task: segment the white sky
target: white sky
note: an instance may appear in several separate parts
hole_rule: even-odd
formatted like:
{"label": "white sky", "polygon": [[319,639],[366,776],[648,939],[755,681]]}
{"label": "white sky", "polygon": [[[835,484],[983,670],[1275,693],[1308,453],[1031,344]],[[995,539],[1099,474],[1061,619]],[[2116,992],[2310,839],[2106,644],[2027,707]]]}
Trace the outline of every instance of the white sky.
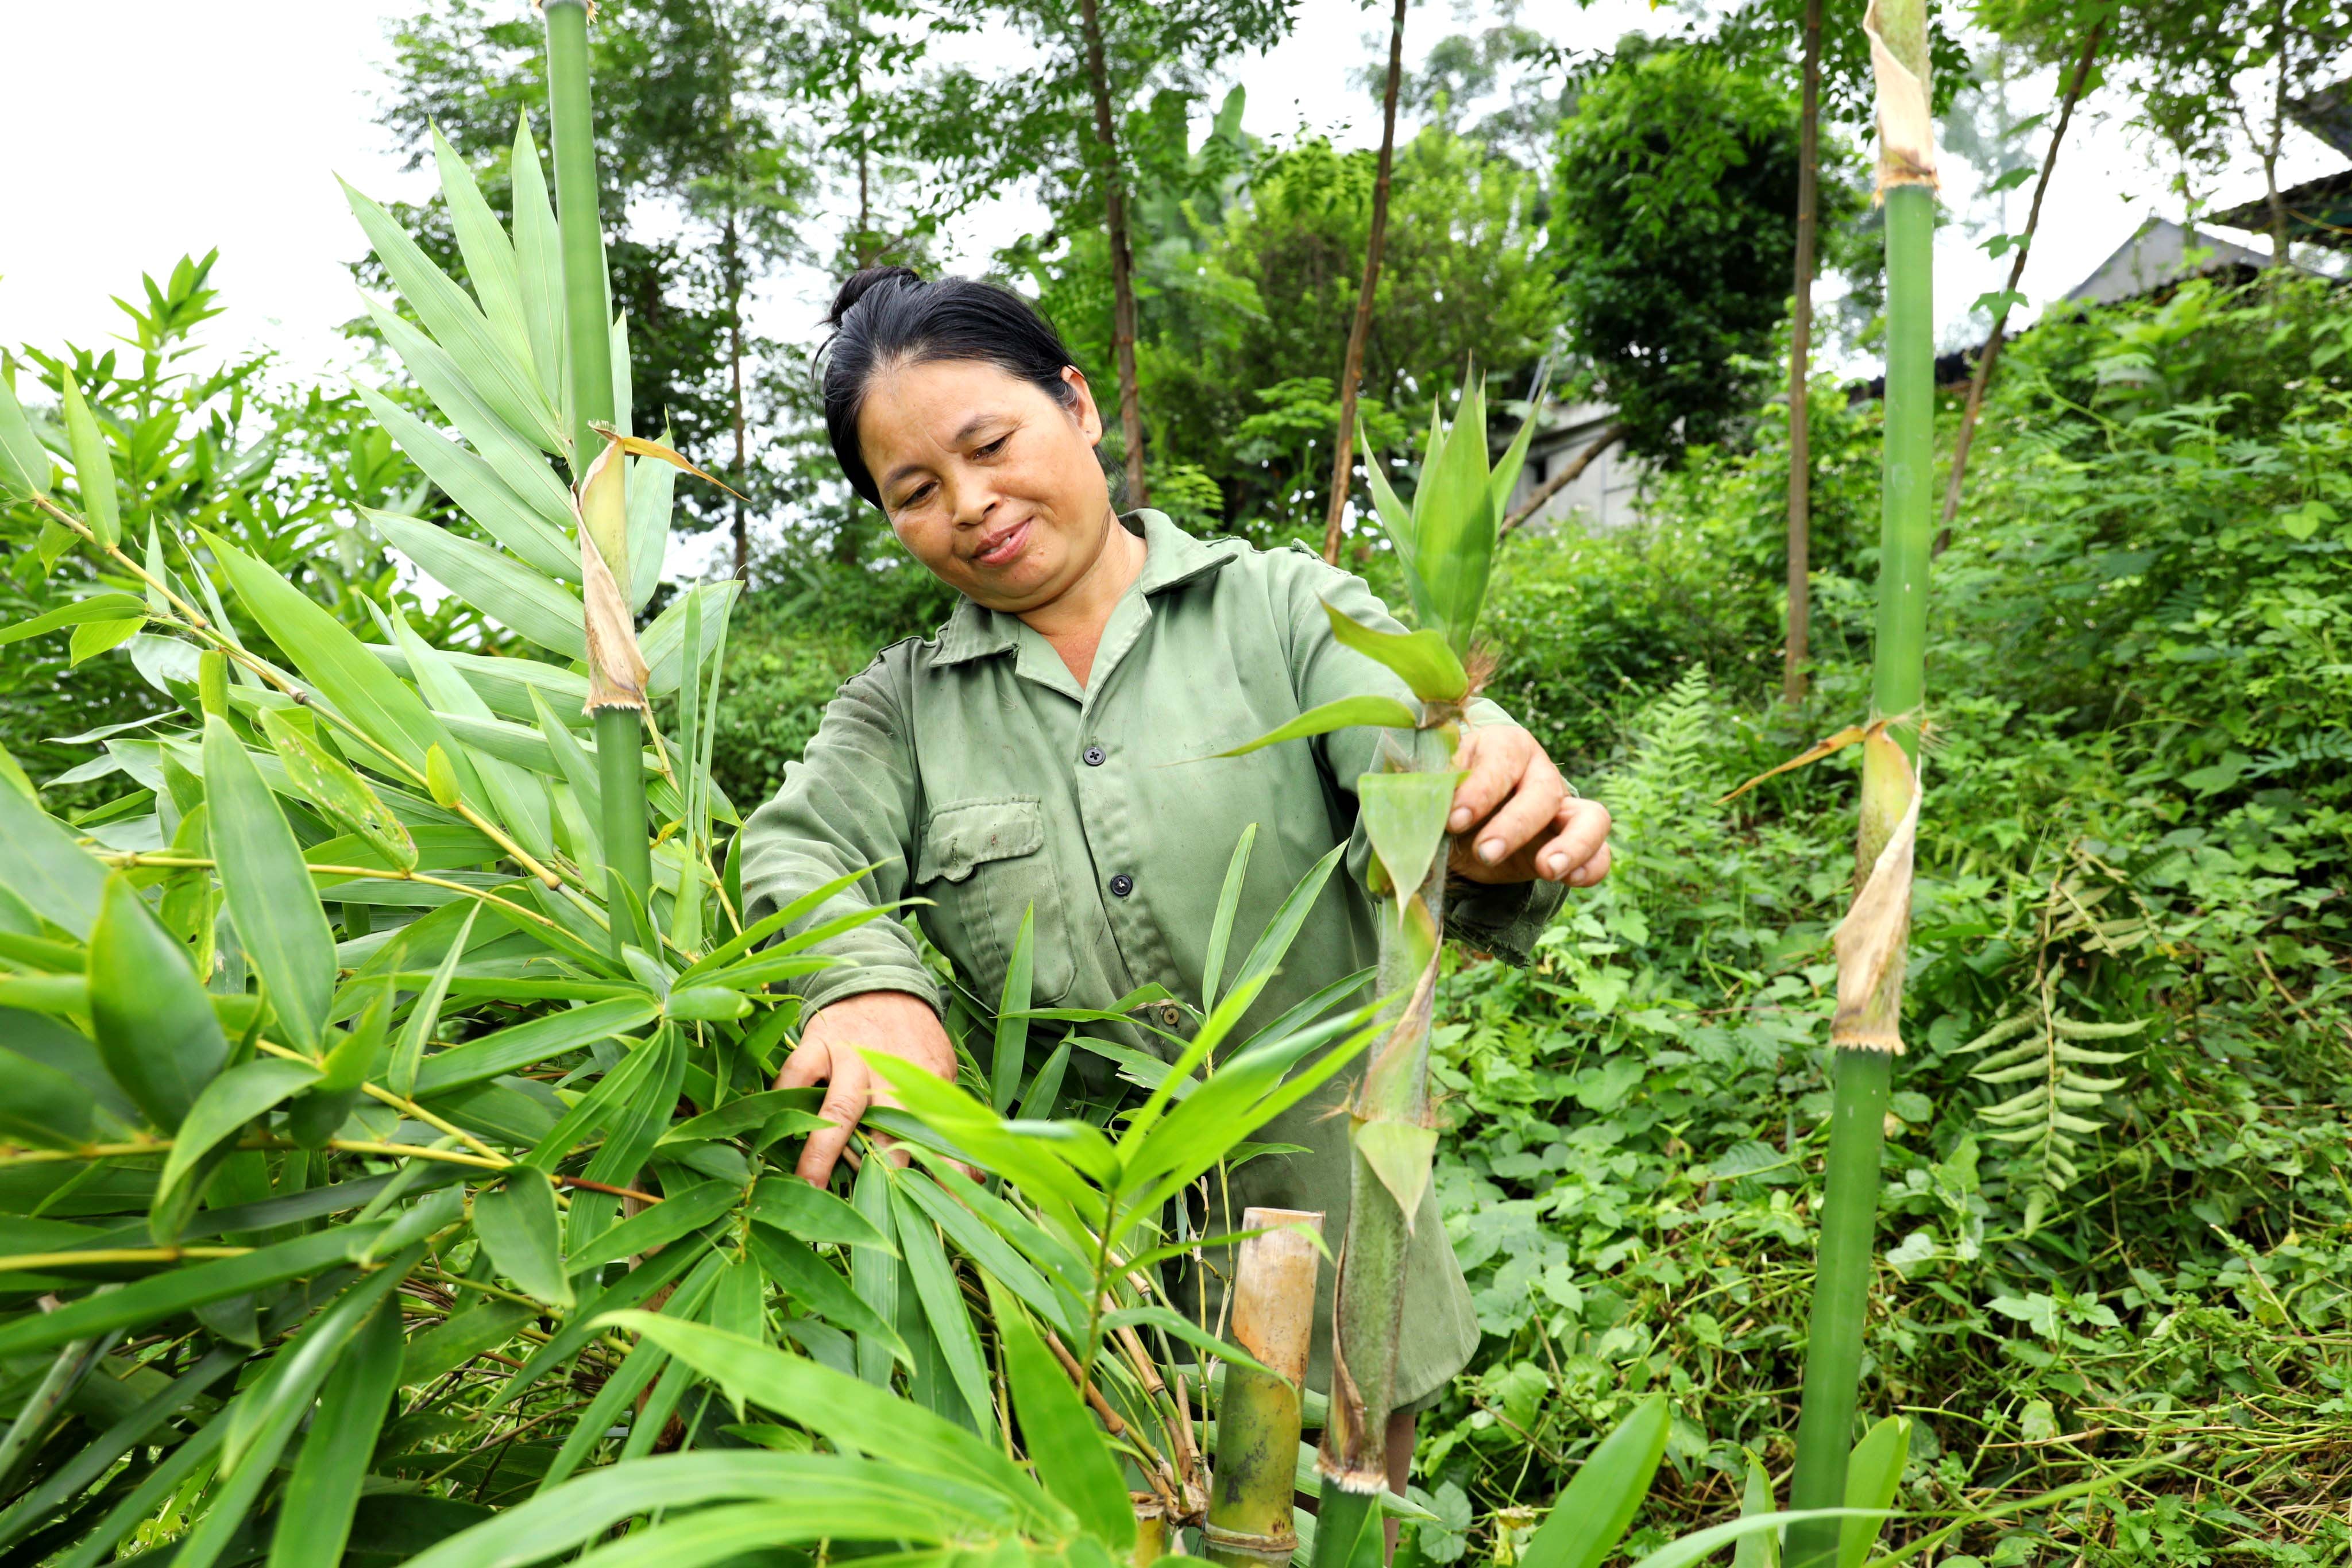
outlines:
{"label": "white sky", "polygon": [[[0,226],[0,343],[98,345],[121,321],[109,295],[135,296],[142,271],[164,272],[182,253],[222,249],[215,275],[228,312],[207,329],[222,349],[259,343],[278,350],[289,375],[339,374],[355,362],[334,331],[356,304],[346,264],[362,247],[333,177],[339,174],[380,200],[423,196],[430,174],[404,173],[373,114],[388,20],[409,10],[407,0],[210,0],[195,26],[184,0],[111,0],[107,4],[11,5],[11,81],[0,114],[13,144],[34,153],[13,166],[8,221]],[[2035,301],[2064,292],[2123,241],[2147,212],[2179,216],[2160,168],[2120,129],[2120,106],[2093,101],[2063,151],[2023,288]],[[1378,111],[1350,79],[1385,40],[1385,17],[1349,0],[1304,0],[1296,34],[1271,54],[1243,62],[1234,73],[1249,90],[1246,126],[1260,135],[1287,135],[1304,121],[1330,131],[1344,145],[1377,142]],[[1937,250],[1939,315],[1949,337],[1971,301],[2004,279],[2008,260],[1990,260],[1958,226],[1943,230]],[[1564,43],[1603,48],[1631,26],[1664,31],[1673,19],[1640,0],[1597,0],[1587,8],[1549,7]],[[973,266],[1034,216],[1015,205],[976,213],[960,248]],[[770,297],[773,328],[789,341],[816,314],[822,280],[809,278]],[[1409,21],[1408,53],[1485,18],[1427,3]],[[2295,132],[2282,176],[2289,183],[2340,165],[2334,153]],[[2223,204],[2260,195],[2259,168],[2250,164],[2214,193]],[[1947,200],[1964,208],[1976,183],[1963,163],[1946,158]],[[2011,197],[2021,222],[2025,192]]]}

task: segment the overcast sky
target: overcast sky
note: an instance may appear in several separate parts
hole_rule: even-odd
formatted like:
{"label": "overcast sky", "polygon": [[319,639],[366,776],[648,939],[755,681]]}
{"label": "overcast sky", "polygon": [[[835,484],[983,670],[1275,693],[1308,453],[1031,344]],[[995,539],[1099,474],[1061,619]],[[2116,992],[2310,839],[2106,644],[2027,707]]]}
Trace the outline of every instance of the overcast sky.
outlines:
{"label": "overcast sky", "polygon": [[[361,245],[333,178],[338,173],[379,199],[423,195],[426,176],[403,173],[373,116],[388,18],[413,9],[404,0],[216,0],[194,12],[178,0],[112,0],[109,3],[11,7],[11,85],[0,112],[16,145],[37,153],[13,166],[8,220],[0,226],[0,343],[100,342],[121,321],[107,297],[135,294],[139,275],[216,246],[227,313],[210,329],[223,348],[258,342],[279,350],[289,374],[317,375],[352,363],[333,328],[355,311],[348,263]],[[2111,116],[2095,113],[2069,138],[2024,285],[2035,300],[2062,293],[2091,270],[2152,210],[2179,215],[2161,172]],[[1246,125],[1260,135],[1286,135],[1306,121],[1355,145],[1377,142],[1378,112],[1349,79],[1385,38],[1381,18],[1350,0],[1303,0],[1297,33],[1279,48],[1236,68],[1250,92]],[[1971,301],[2000,282],[2008,263],[1984,258],[1974,237],[1950,226],[1938,244],[1937,295],[1948,337]],[[1632,26],[1662,30],[1672,19],[1640,0],[1597,0],[1587,8],[1545,7],[1566,43],[1601,48]],[[978,214],[964,237],[964,265],[976,266],[1026,219],[1019,208]],[[772,331],[796,339],[823,280],[808,279],[769,300]],[[1480,18],[1432,0],[1412,13],[1408,52]],[[2287,178],[2334,169],[2341,160],[2300,134],[2290,141]],[[1965,165],[1947,158],[1947,198],[1965,207],[1975,184]],[[2252,167],[2216,193],[2224,203],[2260,195],[2259,170]]]}

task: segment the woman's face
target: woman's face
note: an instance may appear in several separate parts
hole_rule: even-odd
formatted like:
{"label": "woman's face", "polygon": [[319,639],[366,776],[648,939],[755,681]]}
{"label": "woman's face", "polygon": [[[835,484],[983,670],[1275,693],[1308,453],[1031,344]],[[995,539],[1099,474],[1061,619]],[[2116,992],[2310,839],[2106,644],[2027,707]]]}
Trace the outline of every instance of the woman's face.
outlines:
{"label": "woman's face", "polygon": [[1087,381],[1074,366],[1061,373],[1076,398],[1068,407],[1033,384],[983,361],[934,361],[886,367],[871,382],[857,423],[859,445],[895,532],[921,564],[987,608],[1020,615],[1055,601],[1095,564],[1114,521],[1105,477],[1094,455],[1103,426]]}

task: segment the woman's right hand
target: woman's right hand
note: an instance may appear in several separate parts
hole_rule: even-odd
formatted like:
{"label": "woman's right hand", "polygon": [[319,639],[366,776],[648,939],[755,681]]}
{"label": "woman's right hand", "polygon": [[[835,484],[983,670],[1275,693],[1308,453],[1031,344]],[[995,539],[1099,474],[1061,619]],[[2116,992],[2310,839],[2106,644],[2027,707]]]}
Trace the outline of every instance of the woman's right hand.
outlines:
{"label": "woman's right hand", "polygon": [[827,1088],[818,1113],[834,1125],[810,1134],[796,1165],[796,1174],[823,1187],[869,1105],[900,1106],[888,1084],[872,1072],[861,1051],[879,1051],[912,1062],[951,1082],[958,1069],[954,1047],[929,1002],[905,992],[879,991],[852,995],[828,1005],[805,1022],[799,1043],[777,1075],[776,1089],[796,1089],[824,1083]]}

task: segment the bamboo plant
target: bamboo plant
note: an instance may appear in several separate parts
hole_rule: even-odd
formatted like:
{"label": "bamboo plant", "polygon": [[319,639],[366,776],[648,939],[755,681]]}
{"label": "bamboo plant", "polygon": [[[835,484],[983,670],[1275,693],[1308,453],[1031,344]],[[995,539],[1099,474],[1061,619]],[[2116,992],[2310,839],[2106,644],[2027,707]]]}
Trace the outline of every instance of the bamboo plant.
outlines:
{"label": "bamboo plant", "polygon": [[[1933,325],[1931,263],[1936,188],[1927,0],[1874,0],[1864,18],[1877,80],[1878,187],[1886,209],[1887,330],[1881,555],[1871,703],[1867,722],[1831,737],[1787,766],[1796,766],[1858,742],[1864,757],[1856,853],[1856,894],[1837,935],[1837,1002],[1832,1026],[1832,1107],[1790,1503],[1805,1518],[1789,1530],[1787,1561],[1791,1568],[1817,1568],[1842,1560],[1841,1542],[1857,1524],[1819,1514],[1852,1502],[1864,1469],[1878,1508],[1893,1490],[1885,1462],[1849,1466],[1874,1254],[1874,1234],[1893,1058],[1901,1053],[1900,1014],[1920,791],[1917,769],[1923,719],[1926,608],[1933,527]],[[1864,1447],[1892,1445],[1899,1475],[1902,1427],[1867,1436]]]}
{"label": "bamboo plant", "polygon": [[1377,694],[1344,699],[1311,710],[1236,752],[1359,725],[1382,729],[1381,768],[1357,780],[1361,823],[1373,850],[1368,889],[1382,906],[1377,986],[1387,1001],[1387,1029],[1350,1099],[1350,1206],[1339,1258],[1328,1416],[1318,1461],[1324,1486],[1315,1555],[1318,1565],[1346,1563],[1388,1483],[1385,1433],[1393,1406],[1404,1271],[1417,1211],[1429,1182],[1437,1131],[1431,1109],[1428,1069],[1430,1030],[1443,931],[1448,815],[1459,776],[1451,764],[1477,683],[1472,644],[1505,510],[1534,429],[1529,418],[1497,464],[1489,460],[1484,385],[1474,373],[1466,377],[1450,426],[1434,406],[1412,505],[1401,502],[1368,445],[1365,453],[1375,505],[1406,583],[1421,629],[1400,633],[1361,624],[1327,604],[1336,639],[1398,675],[1413,701]]}

